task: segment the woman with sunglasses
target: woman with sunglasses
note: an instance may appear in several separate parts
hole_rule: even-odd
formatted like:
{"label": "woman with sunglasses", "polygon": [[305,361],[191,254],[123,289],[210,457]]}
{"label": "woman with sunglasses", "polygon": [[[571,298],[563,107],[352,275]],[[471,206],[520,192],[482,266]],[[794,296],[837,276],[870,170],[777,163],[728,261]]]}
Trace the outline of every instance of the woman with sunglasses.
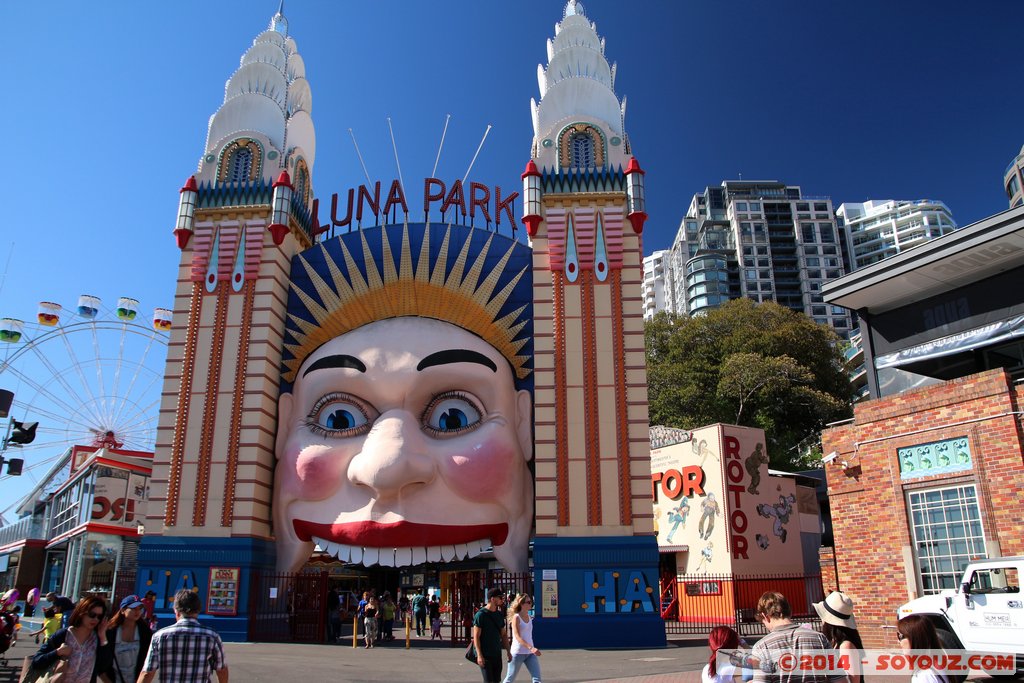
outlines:
{"label": "woman with sunglasses", "polygon": [[532,632],[533,624],[529,612],[533,604],[532,598],[528,595],[520,593],[514,598],[508,610],[508,619],[512,627],[512,642],[510,652],[512,658],[505,677],[503,683],[513,683],[520,669],[524,663],[532,678],[532,683],[541,683],[541,672],[538,658],[542,653],[533,644]]}
{"label": "woman with sunglasses", "polygon": [[136,595],[129,595],[122,600],[118,611],[109,622],[106,638],[110,665],[102,672],[108,680],[114,683],[134,683],[139,677],[149,649],[153,634],[146,619],[146,607],[144,601]]}
{"label": "woman with sunglasses", "polygon": [[45,670],[56,664],[62,674],[61,683],[94,683],[99,673],[105,671],[110,664],[107,643],[106,602],[97,596],[88,596],[78,602],[71,614],[68,627],[60,629],[42,645],[32,661],[32,669],[40,671]]}
{"label": "woman with sunglasses", "polygon": [[[920,654],[927,654],[933,656],[939,656],[943,655],[943,649],[938,635],[931,621],[926,617],[914,614],[900,619],[897,625],[897,636],[903,651],[915,650]],[[922,671],[916,671],[912,676],[911,683],[950,683],[948,677],[930,668]]]}

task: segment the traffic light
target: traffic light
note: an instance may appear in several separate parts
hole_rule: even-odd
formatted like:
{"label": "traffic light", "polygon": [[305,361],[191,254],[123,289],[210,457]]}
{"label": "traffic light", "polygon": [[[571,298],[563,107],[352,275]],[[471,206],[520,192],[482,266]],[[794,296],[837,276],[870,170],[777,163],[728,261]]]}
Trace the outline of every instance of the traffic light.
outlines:
{"label": "traffic light", "polygon": [[[13,476],[18,476],[22,475],[24,460],[19,458],[11,458],[6,460],[8,471],[8,475]],[[0,457],[0,468],[2,468],[4,458]]]}
{"label": "traffic light", "polygon": [[35,433],[38,426],[38,422],[20,422],[16,420],[12,420],[12,429],[11,434],[8,440],[8,445],[26,445],[32,443],[36,435]]}

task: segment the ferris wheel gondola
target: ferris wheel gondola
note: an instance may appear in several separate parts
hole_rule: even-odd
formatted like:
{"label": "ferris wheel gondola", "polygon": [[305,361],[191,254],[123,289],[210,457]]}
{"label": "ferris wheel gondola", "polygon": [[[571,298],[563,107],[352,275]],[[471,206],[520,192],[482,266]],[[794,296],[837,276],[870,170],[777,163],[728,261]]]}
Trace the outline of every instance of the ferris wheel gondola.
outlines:
{"label": "ferris wheel gondola", "polygon": [[[31,443],[18,446],[8,445],[8,457],[24,458],[23,487],[30,486],[73,445],[104,446],[120,449],[151,452],[154,448],[161,390],[171,322],[171,311],[161,308],[154,309],[151,325],[146,323],[137,299],[122,296],[113,309],[105,309],[99,296],[82,295],[73,310],[48,300],[39,303],[35,322],[6,317],[0,320],[0,387],[15,394],[9,417],[23,423],[38,422],[37,436]],[[3,473],[5,494],[13,478]]]}

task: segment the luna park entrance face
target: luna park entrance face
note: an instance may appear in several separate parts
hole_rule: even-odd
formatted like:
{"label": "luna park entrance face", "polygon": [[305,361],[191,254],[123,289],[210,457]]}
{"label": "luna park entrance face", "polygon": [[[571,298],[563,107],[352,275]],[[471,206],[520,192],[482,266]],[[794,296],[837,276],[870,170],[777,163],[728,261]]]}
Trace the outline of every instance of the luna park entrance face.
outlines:
{"label": "luna park entrance face", "polygon": [[[323,569],[296,573],[269,572],[255,573],[250,594],[249,639],[261,642],[327,642],[351,637],[355,627],[361,635],[362,627],[358,622],[358,602],[364,591],[372,590],[379,598],[387,591],[396,603],[392,632],[397,640],[404,638],[407,619],[413,634],[415,617],[409,604],[417,589],[437,594],[440,606],[438,619],[441,639],[454,646],[469,643],[474,613],[486,602],[486,592],[492,588],[501,588],[509,597],[519,593],[532,593],[533,578],[530,572],[514,573],[483,568],[440,571],[385,572],[388,576],[366,569],[352,568],[342,575]],[[428,614],[427,638],[434,629]],[[421,585],[408,585],[419,580]]]}

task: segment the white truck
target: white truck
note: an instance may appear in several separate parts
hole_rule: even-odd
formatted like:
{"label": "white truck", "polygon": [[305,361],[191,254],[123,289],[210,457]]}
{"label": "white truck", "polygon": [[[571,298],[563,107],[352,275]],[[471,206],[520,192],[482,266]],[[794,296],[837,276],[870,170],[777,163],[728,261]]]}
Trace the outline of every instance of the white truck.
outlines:
{"label": "white truck", "polygon": [[899,619],[911,614],[920,614],[928,617],[934,624],[945,647],[1015,655],[1018,676],[1024,671],[1024,595],[1021,591],[1021,578],[1024,573],[1024,555],[973,561],[967,566],[958,588],[945,590],[913,600],[900,607],[898,613]]}

